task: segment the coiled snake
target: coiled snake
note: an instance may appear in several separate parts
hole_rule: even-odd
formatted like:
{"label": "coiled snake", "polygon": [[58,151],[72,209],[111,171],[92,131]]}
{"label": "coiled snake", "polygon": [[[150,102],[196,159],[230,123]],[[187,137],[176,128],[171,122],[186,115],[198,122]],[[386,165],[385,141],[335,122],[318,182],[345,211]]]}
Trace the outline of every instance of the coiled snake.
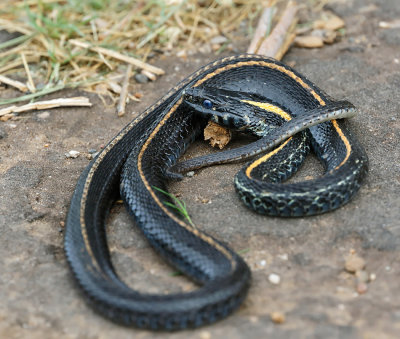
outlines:
{"label": "coiled snake", "polygon": [[[240,305],[248,290],[251,274],[244,260],[222,242],[186,223],[164,203],[169,198],[154,187],[166,190],[166,180],[182,176],[181,172],[214,164],[240,160],[262,154],[259,158],[246,165],[235,178],[235,187],[245,204],[260,213],[283,216],[311,215],[332,210],[344,204],[356,193],[367,170],[368,160],[364,151],[339,119],[353,116],[356,109],[348,102],[334,101],[304,77],[289,67],[272,59],[254,55],[240,55],[221,59],[203,67],[180,83],[128,125],[101,151],[82,173],[72,198],[66,224],[65,251],[73,275],[89,301],[98,312],[119,323],[157,330],[176,330],[211,323],[228,315]],[[112,202],[119,196],[119,189],[128,209],[152,246],[169,262],[201,286],[193,292],[168,295],[143,294],[130,288],[119,279],[112,265],[105,232],[105,219]],[[177,164],[177,160],[204,127],[208,118],[233,129],[261,137],[254,143],[235,149],[193,159]],[[325,166],[325,174],[320,178],[298,183],[280,184],[299,168],[311,147]]]}

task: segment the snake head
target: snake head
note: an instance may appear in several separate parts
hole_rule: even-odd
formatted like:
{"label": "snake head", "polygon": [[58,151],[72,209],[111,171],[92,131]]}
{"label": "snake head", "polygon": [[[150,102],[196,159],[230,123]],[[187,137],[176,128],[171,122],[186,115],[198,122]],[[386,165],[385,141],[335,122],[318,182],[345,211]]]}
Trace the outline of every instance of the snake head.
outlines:
{"label": "snake head", "polygon": [[213,87],[201,86],[203,87],[187,88],[183,94],[183,103],[193,112],[211,120],[219,124],[232,129],[240,130],[248,123],[248,119],[244,118],[248,115],[248,110],[245,106],[242,99],[249,96],[236,91],[231,91]]}

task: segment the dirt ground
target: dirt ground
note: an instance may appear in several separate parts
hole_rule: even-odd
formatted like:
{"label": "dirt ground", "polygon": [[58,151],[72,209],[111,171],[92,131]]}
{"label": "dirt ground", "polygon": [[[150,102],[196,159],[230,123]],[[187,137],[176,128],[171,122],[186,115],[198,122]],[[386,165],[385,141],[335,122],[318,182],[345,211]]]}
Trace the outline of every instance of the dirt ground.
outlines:
{"label": "dirt ground", "polygon": [[[89,149],[98,150],[135,116],[186,75],[217,57],[213,55],[195,55],[184,61],[174,57],[157,60],[157,64],[166,69],[166,74],[155,82],[137,86],[144,95],[140,104],[129,104],[127,116],[117,119],[114,108],[105,107],[96,95],[89,96],[94,107],[74,109],[69,108],[29,113],[0,124],[0,338],[188,338],[309,338],[397,338],[400,330],[400,194],[400,28],[380,29],[378,22],[400,19],[400,6],[397,0],[354,0],[333,2],[328,6],[347,21],[347,35],[338,43],[316,50],[293,48],[284,59],[335,98],[351,100],[359,109],[360,114],[349,122],[350,128],[367,150],[370,161],[370,170],[365,183],[357,195],[350,203],[336,211],[320,216],[295,219],[283,219],[260,216],[244,207],[234,192],[233,179],[241,164],[219,166],[198,171],[193,177],[171,184],[170,191],[181,194],[196,225],[242,253],[253,272],[253,281],[246,301],[238,311],[221,322],[192,331],[159,334],[118,326],[101,317],[88,307],[73,282],[63,253],[63,226],[71,195],[79,175],[88,162]],[[117,270],[130,285],[142,291],[167,293],[195,288],[192,283],[179,276],[152,251],[120,204],[113,208],[108,227],[110,247]],[[344,266],[347,257],[354,252],[366,261],[366,269],[372,280],[366,283],[367,290],[358,289],[355,275],[345,271]],[[311,156],[299,176],[319,175],[322,167]],[[188,154],[202,154],[210,151],[209,145],[198,141]],[[285,321],[278,325],[271,320],[271,311],[285,314]],[[82,152],[77,159],[67,159],[64,154],[72,150]],[[270,282],[271,273],[281,277],[278,285]],[[67,91],[64,96],[87,95],[76,91]],[[2,97],[15,95],[11,89],[3,90]]]}

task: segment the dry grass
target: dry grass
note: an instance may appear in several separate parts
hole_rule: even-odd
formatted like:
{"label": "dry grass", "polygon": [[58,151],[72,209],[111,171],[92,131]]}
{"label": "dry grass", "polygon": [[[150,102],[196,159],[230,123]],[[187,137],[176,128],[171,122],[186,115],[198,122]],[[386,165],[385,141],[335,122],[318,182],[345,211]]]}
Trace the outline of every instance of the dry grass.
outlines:
{"label": "dry grass", "polygon": [[[154,0],[150,1],[74,0],[10,0],[0,2],[0,28],[12,33],[17,33],[15,38],[0,45],[0,74],[15,79],[24,79],[30,91],[37,97],[54,89],[79,86],[85,90],[100,92],[116,101],[119,94],[127,65],[132,62],[137,72],[148,65],[152,73],[162,74],[162,70],[151,68],[152,57],[163,54],[175,54],[182,55],[210,43],[213,37],[222,36],[227,39],[218,47],[226,48],[233,39],[251,34],[254,22],[264,4],[258,0]],[[33,98],[22,96],[13,100],[13,103]],[[10,101],[0,101],[1,105]]]}
{"label": "dry grass", "polygon": [[[132,74],[143,71],[150,79],[165,72],[157,66],[157,56],[173,55],[184,57],[197,50],[217,54],[226,49],[232,49],[237,41],[243,38],[250,39],[262,9],[269,5],[285,7],[289,0],[152,0],[148,1],[120,0],[3,0],[0,4],[0,29],[14,34],[14,38],[0,44],[0,74],[4,77],[2,82],[21,90],[26,92],[14,98],[0,99],[0,105],[10,104],[30,100],[35,100],[43,95],[67,88],[76,87],[96,93],[113,105],[117,103],[119,98],[127,95],[123,91],[126,80],[128,64],[132,65]],[[330,0],[298,0],[305,8],[319,10]],[[128,92],[127,97],[134,101],[138,99]]]}

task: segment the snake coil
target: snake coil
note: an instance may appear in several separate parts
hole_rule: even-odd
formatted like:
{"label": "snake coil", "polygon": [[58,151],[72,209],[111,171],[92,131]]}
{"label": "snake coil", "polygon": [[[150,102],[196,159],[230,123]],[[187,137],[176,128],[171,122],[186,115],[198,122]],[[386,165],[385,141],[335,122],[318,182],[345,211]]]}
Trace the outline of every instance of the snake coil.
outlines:
{"label": "snake coil", "polygon": [[[244,203],[258,212],[271,215],[294,216],[310,215],[329,211],[346,203],[357,191],[367,170],[368,160],[365,152],[347,130],[340,119],[353,116],[356,110],[350,103],[334,101],[304,77],[289,67],[275,60],[255,55],[241,55],[221,59],[203,67],[180,83],[117,134],[84,170],[78,181],[71,202],[66,224],[65,241],[66,256],[74,277],[89,302],[99,312],[117,323],[155,330],[176,330],[208,324],[223,318],[239,307],[249,288],[251,273],[243,259],[223,243],[209,235],[187,224],[163,203],[169,199],[155,188],[166,189],[166,179],[189,169],[246,159],[264,153],[241,170],[235,180],[235,187]],[[111,204],[119,194],[119,190],[137,225],[157,252],[178,269],[200,285],[199,289],[191,292],[166,295],[143,294],[133,290],[119,279],[111,262],[105,231],[105,219]],[[238,131],[255,135],[261,139],[250,145],[177,164],[177,159],[199,134],[209,118]],[[311,147],[326,167],[326,173],[320,178],[300,183],[279,184],[299,168]]]}

